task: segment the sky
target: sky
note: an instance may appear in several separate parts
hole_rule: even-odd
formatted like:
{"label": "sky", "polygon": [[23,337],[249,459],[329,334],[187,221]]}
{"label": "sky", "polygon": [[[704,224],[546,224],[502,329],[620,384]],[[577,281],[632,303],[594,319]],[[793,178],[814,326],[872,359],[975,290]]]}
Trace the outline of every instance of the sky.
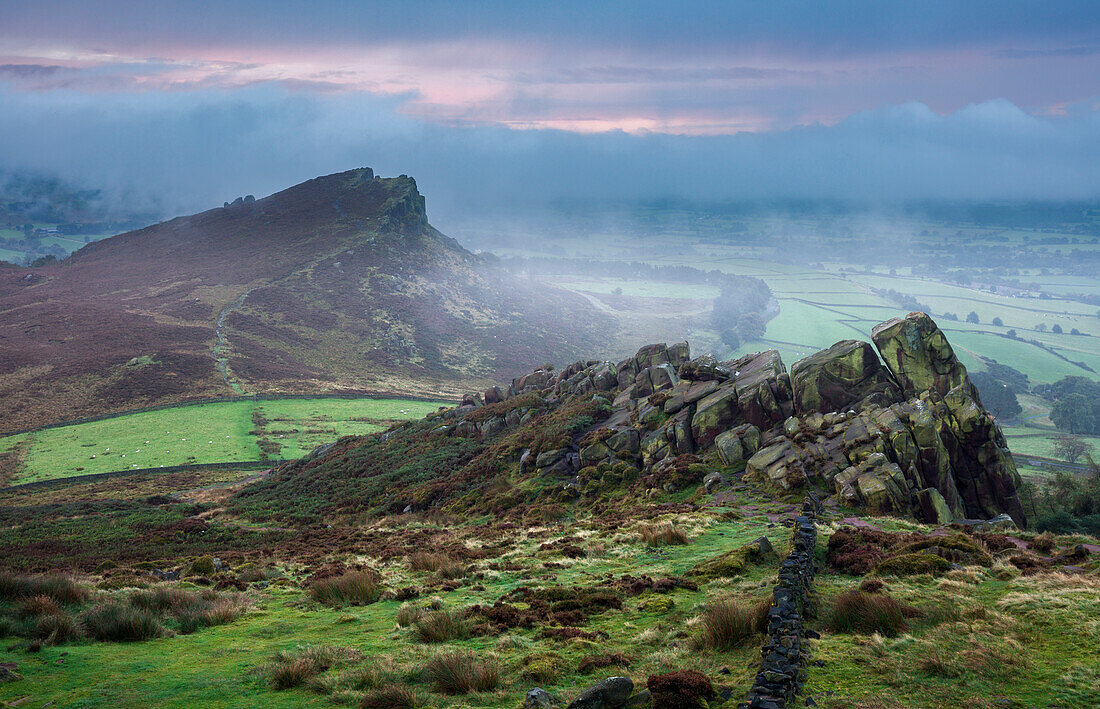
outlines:
{"label": "sky", "polygon": [[1084,199],[1100,197],[1100,3],[1050,1],[892,2],[888,0],[737,2],[518,2],[379,2],[317,2],[0,1],[0,168],[47,172],[182,211],[208,207],[242,193],[265,194],[311,177],[367,164],[382,174],[410,174],[442,212],[551,200],[683,198],[713,200],[804,198],[883,202],[931,199]]}

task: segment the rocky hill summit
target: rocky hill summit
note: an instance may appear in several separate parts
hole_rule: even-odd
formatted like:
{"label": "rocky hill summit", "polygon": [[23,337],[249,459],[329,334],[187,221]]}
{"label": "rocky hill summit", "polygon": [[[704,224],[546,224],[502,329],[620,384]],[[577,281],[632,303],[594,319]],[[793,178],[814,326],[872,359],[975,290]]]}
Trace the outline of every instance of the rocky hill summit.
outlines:
{"label": "rocky hill summit", "polygon": [[375,437],[343,439],[243,490],[240,500],[274,509],[308,488],[316,511],[360,511],[366,507],[394,512],[438,507],[453,511],[486,510],[508,515],[530,502],[611,504],[616,494],[629,489],[653,496],[703,484],[708,494],[747,484],[765,486],[782,495],[816,487],[846,506],[938,523],[1009,516],[1020,527],[1027,524],[1016,491],[1019,479],[1003,436],[938,326],[924,313],[914,313],[874,327],[874,345],[849,339],[798,361],[788,371],[775,350],[720,363],[710,354],[692,358],[687,343],[649,345],[622,362],[580,361],[559,370],[547,366],[480,394],[466,394],[461,405]]}
{"label": "rocky hill summit", "polygon": [[428,224],[425,201],[412,177],[380,178],[368,167],[313,179],[262,199],[238,198],[220,207],[89,244],[59,264],[33,269],[0,267],[0,430],[11,430],[83,416],[190,399],[246,393],[312,393],[330,391],[450,395],[520,371],[531,362],[574,356],[608,344],[613,321],[581,296],[509,274],[491,258],[472,253]]}

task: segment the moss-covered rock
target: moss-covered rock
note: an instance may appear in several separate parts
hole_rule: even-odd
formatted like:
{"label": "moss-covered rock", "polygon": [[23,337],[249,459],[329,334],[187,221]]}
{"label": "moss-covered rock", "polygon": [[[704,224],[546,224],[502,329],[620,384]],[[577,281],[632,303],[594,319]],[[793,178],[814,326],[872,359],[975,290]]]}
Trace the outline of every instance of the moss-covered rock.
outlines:
{"label": "moss-covered rock", "polygon": [[643,600],[638,606],[639,610],[646,612],[660,614],[664,614],[670,611],[675,605],[674,600],[666,595],[655,595]]}
{"label": "moss-covered rock", "polygon": [[872,330],[872,338],[887,366],[907,397],[914,397],[927,390],[934,390],[941,396],[968,379],[966,369],[957,359],[949,342],[932,319],[926,313],[914,312],[903,318],[895,318],[875,326]]}
{"label": "moss-covered rock", "polygon": [[730,577],[743,573],[752,565],[757,564],[775,555],[773,547],[765,537],[761,537],[741,547],[702,561],[689,571],[689,575],[707,578]]}
{"label": "moss-covered rock", "polygon": [[899,392],[888,373],[883,367],[871,343],[852,340],[844,340],[827,349],[811,355],[795,363],[791,368],[790,379],[794,397],[795,411],[800,414],[846,411],[853,405],[871,395],[877,395],[881,403],[893,403],[900,399]]}

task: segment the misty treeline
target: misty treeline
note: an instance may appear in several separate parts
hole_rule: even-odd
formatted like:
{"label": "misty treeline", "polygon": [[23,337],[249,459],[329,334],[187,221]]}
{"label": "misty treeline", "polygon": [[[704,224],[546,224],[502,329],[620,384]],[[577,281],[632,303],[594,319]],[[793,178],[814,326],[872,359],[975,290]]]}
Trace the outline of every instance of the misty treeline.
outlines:
{"label": "misty treeline", "polygon": [[129,228],[140,228],[156,218],[148,209],[142,209],[123,203],[111,204],[102,190],[80,188],[59,177],[0,171],[0,224],[26,231],[29,239],[35,223],[58,224],[58,232],[67,234],[90,233]]}
{"label": "misty treeline", "polygon": [[688,266],[654,265],[644,263],[553,257],[509,257],[500,260],[506,268],[515,273],[524,272],[535,275],[573,275],[589,277],[674,283],[711,285],[719,288],[719,296],[715,298],[710,316],[710,324],[729,348],[735,350],[743,343],[761,338],[765,331],[765,324],[775,302],[769,287],[763,280],[754,277],[727,273],[717,270],[706,271]]}

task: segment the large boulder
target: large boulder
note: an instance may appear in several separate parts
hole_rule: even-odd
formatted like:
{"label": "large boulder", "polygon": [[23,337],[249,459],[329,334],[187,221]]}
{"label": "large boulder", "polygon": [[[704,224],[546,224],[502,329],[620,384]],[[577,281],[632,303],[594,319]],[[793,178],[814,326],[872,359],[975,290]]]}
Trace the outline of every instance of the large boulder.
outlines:
{"label": "large boulder", "polygon": [[876,453],[869,456],[857,465],[850,466],[835,476],[834,481],[839,497],[850,504],[858,504],[878,513],[908,512],[910,508],[910,492],[904,475],[896,463],[891,462],[881,453]]}
{"label": "large boulder", "polygon": [[569,704],[568,709],[617,709],[625,705],[633,692],[634,686],[631,679],[619,676],[606,678],[595,685],[583,691]]}
{"label": "large boulder", "polygon": [[724,465],[731,467],[740,463],[745,460],[744,451],[740,438],[735,431],[731,430],[723,433],[716,437],[714,441],[714,446],[718,453]]}
{"label": "large boulder", "polygon": [[895,318],[875,326],[872,330],[872,338],[882,357],[907,398],[912,398],[927,390],[934,390],[942,397],[955,387],[967,381],[967,370],[957,359],[950,344],[930,316],[922,312],[912,312],[904,318]]}
{"label": "large boulder", "polygon": [[732,377],[729,368],[719,363],[712,354],[706,354],[680,365],[678,372],[681,378],[696,381],[724,381]]}
{"label": "large boulder", "polygon": [[872,395],[881,406],[900,401],[899,390],[883,367],[873,346],[869,343],[852,340],[845,340],[796,362],[791,368],[790,376],[795,412],[801,414],[846,411]]}
{"label": "large boulder", "polygon": [[778,439],[752,456],[746,464],[746,477],[771,484],[783,490],[800,488],[805,485],[807,477],[803,463],[805,459],[801,450],[785,437],[779,437]]}
{"label": "large boulder", "polygon": [[672,366],[667,363],[647,367],[639,371],[634,380],[635,394],[638,398],[646,397],[657,392],[672,388],[677,383],[678,378]]}
{"label": "large boulder", "polygon": [[696,405],[695,411],[691,424],[693,438],[697,447],[702,448],[709,447],[718,435],[730,429],[738,421],[740,412],[738,405],[738,392],[734,386],[725,385],[699,401]]}
{"label": "large boulder", "polygon": [[[959,362],[945,336],[927,314],[916,312],[902,318],[896,318],[872,328],[872,337],[884,360],[907,397],[921,399],[916,406],[929,409],[933,425],[948,456],[955,487],[967,517],[986,518],[1007,512],[1021,528],[1027,524],[1017,491],[1020,479],[1002,433],[990,414],[983,408],[977,391],[968,378],[965,366]],[[951,508],[951,490],[937,486]]]}
{"label": "large boulder", "polygon": [[789,376],[778,352],[771,350],[746,356],[723,364],[729,367],[734,378],[734,386],[738,393],[737,406],[743,419],[764,431],[783,421],[793,413],[792,397]]}

